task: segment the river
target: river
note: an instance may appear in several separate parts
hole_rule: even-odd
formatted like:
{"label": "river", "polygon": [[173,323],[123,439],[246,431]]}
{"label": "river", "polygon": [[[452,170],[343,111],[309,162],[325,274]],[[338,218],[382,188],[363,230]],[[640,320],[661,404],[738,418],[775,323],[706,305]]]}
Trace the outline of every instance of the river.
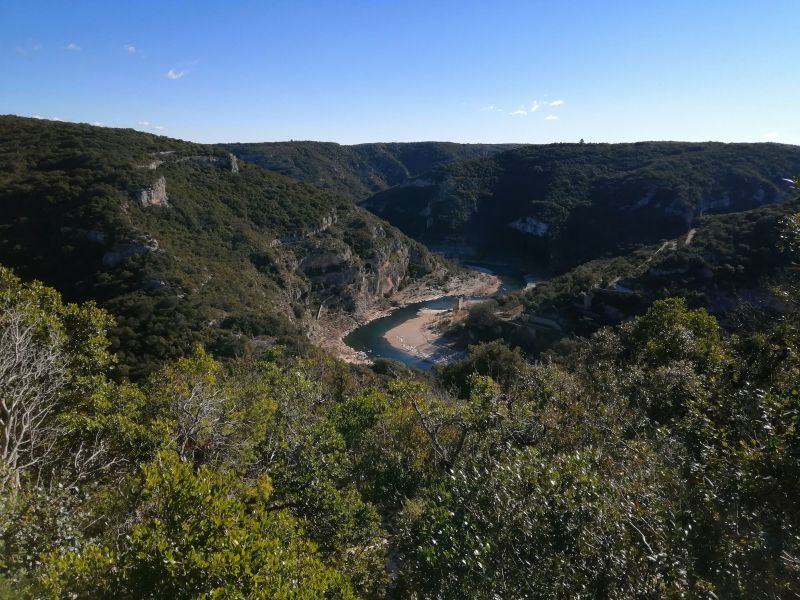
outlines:
{"label": "river", "polygon": [[[382,358],[398,361],[415,368],[429,371],[434,365],[429,361],[394,347],[384,337],[387,332],[401,324],[416,317],[421,309],[452,309],[457,298],[451,295],[432,300],[411,304],[395,310],[389,315],[372,321],[354,330],[344,338],[345,343],[353,349],[364,352],[372,359]],[[499,295],[524,288],[526,284],[532,281],[532,276],[514,272],[500,272],[496,265],[486,265],[471,263],[463,266],[496,275],[501,281],[501,287],[495,295]]]}

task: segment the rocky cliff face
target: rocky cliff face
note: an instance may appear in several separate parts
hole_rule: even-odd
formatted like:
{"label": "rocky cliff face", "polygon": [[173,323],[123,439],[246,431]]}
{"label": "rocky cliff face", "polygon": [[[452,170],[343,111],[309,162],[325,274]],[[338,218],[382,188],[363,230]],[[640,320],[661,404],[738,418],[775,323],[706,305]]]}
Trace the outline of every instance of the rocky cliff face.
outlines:
{"label": "rocky cliff face", "polygon": [[142,207],[159,206],[168,206],[168,198],[166,188],[166,181],[165,177],[161,176],[150,186],[143,189],[139,192],[139,201]]}
{"label": "rocky cliff face", "polygon": [[[361,239],[359,245],[347,240],[316,234],[305,237],[295,252],[299,258],[298,266],[310,285],[308,300],[312,302],[324,303],[327,310],[350,312],[356,317],[382,303],[402,286],[407,280],[431,270],[430,258],[422,253],[415,245],[387,231],[381,225],[374,225],[367,230],[368,240]],[[360,249],[365,247],[370,249],[367,253],[353,251],[354,247]]]}

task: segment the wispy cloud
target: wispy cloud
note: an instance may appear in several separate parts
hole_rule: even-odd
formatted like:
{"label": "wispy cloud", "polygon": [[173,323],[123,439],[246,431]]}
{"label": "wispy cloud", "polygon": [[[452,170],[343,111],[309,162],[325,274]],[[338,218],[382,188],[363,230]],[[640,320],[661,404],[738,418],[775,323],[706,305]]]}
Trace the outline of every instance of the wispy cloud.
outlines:
{"label": "wispy cloud", "polygon": [[548,121],[552,121],[560,119],[559,118],[558,116],[554,115],[551,114],[551,115],[546,116],[544,120]]}
{"label": "wispy cloud", "polygon": [[26,57],[42,49],[44,47],[38,43],[27,43],[22,45],[16,45],[14,49],[16,53],[20,56]]}
{"label": "wispy cloud", "polygon": [[534,100],[530,107],[530,112],[532,113],[537,111],[542,105],[541,103],[540,103],[536,100]]}
{"label": "wispy cloud", "polygon": [[101,127],[105,127],[105,124],[101,122],[97,121],[92,121],[90,124],[94,126]]}
{"label": "wispy cloud", "polygon": [[165,77],[171,80],[175,80],[179,79],[183,77],[187,74],[187,71],[176,71],[175,69],[171,69],[164,74],[164,78]]}
{"label": "wispy cloud", "polygon": [[63,122],[66,120],[62,118],[57,116],[53,117],[42,116],[37,114],[38,115],[33,115],[32,118],[52,121]]}
{"label": "wispy cloud", "polygon": [[133,45],[131,44],[124,44],[123,47],[125,51],[131,54],[135,54],[136,53],[140,51]]}
{"label": "wispy cloud", "polygon": [[565,101],[558,99],[560,100],[555,100],[550,102],[548,105],[548,106],[553,107],[557,107],[562,105],[566,102]]}
{"label": "wispy cloud", "polygon": [[79,51],[83,49],[77,44],[73,42],[70,42],[65,48],[66,50],[73,51]]}
{"label": "wispy cloud", "polygon": [[481,108],[481,111],[488,112],[503,112],[503,109],[498,107],[497,106],[492,104],[492,105],[485,106]]}
{"label": "wispy cloud", "polygon": [[140,128],[151,131],[162,131],[166,128],[162,125],[157,125],[147,120],[143,120],[136,123]]}
{"label": "wispy cloud", "polygon": [[762,135],[762,139],[765,141],[776,141],[781,138],[780,137],[780,133],[777,131],[771,131],[767,132]]}
{"label": "wispy cloud", "polygon": [[524,116],[528,114],[524,107],[520,106],[517,110],[514,111],[509,113],[509,115],[516,116]]}

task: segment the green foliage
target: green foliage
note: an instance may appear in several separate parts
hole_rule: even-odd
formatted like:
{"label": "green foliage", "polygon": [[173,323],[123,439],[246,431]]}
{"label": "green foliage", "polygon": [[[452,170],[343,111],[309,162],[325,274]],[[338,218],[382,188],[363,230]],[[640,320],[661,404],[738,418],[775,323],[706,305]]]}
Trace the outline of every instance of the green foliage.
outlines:
{"label": "green foliage", "polygon": [[[617,463],[612,457],[592,450],[545,459],[534,449],[527,449],[500,456],[476,456],[446,475],[442,484],[432,489],[422,500],[407,504],[401,529],[401,553],[405,560],[406,586],[425,597],[448,598],[586,598],[679,597],[686,584],[685,532],[673,527],[667,496],[669,480],[653,468],[656,461],[642,453],[635,466]],[[652,472],[641,466],[650,461]]]}
{"label": "green foliage", "polygon": [[44,584],[54,598],[72,596],[102,598],[319,598],[353,598],[352,593],[345,579],[324,565],[317,556],[314,545],[304,539],[300,527],[286,511],[270,510],[271,482],[265,477],[246,485],[228,473],[202,467],[196,473],[175,454],[161,454],[157,462],[144,467],[141,488],[143,515],[120,550],[90,544],[78,551],[50,555]]}
{"label": "green foliage", "polygon": [[438,379],[447,389],[455,390],[461,398],[469,397],[470,383],[470,376],[476,374],[487,376],[507,389],[516,378],[526,363],[519,350],[511,349],[499,341],[471,345],[468,350],[469,354],[467,359],[440,367],[438,374]]}
{"label": "green foliage", "polygon": [[483,320],[492,323],[492,329],[474,327],[471,321],[467,321],[467,334],[480,339],[501,339],[535,356],[549,349],[572,334],[587,336],[602,326],[615,324],[642,314],[657,300],[669,297],[683,297],[690,308],[705,308],[720,320],[720,325],[729,330],[756,332],[762,322],[780,320],[781,303],[791,302],[791,294],[783,294],[777,299],[773,291],[786,286],[793,277],[790,254],[781,250],[786,240],[784,223],[798,208],[795,200],[779,205],[771,205],[726,215],[711,215],[700,218],[693,232],[690,245],[686,245],[687,235],[681,235],[678,239],[640,248],[626,255],[589,261],[563,274],[538,283],[533,289],[501,299],[498,307]]}
{"label": "green foliage", "polygon": [[[382,192],[362,204],[414,238],[435,244],[460,240],[463,249],[519,262],[526,268],[538,268],[549,262],[557,273],[591,259],[630,253],[638,247],[683,235],[700,214],[741,211],[784,198],[786,189],[782,178],[800,169],[800,151],[797,147],[769,144],[725,144],[715,143],[644,142],[631,144],[559,144],[523,146],[484,158],[454,162],[419,177],[415,186],[401,186]],[[548,229],[539,235],[520,232],[508,226],[519,219],[544,223]]]}
{"label": "green foliage", "polygon": [[[763,243],[793,234],[784,222],[788,206],[708,219],[689,249],[676,244],[668,265],[732,271],[727,283],[755,285],[751,272],[769,264],[787,271],[775,282],[779,319],[730,311],[720,322],[694,298],[668,297],[674,282],[642,300],[638,315],[612,327],[587,326],[590,336],[572,339],[537,364],[497,341],[471,346],[467,357],[424,378],[410,371],[350,366],[320,354],[299,358],[272,345],[268,351],[221,362],[197,344],[188,356],[161,362],[144,384],[112,382],[116,364],[105,333],[113,319],[93,304],[73,305],[40,283],[24,284],[6,269],[0,272],[0,448],[23,447],[24,453],[3,453],[3,488],[0,497],[0,598],[541,598],[788,598],[800,595],[800,314],[794,297],[793,257],[764,252]],[[634,279],[666,263],[645,249],[641,254],[589,266],[559,283],[583,291],[604,267],[605,285],[591,287],[595,304],[632,293],[615,287],[613,268],[628,265]],[[93,136],[79,137],[78,156],[69,149],[42,157],[39,168],[94,169]],[[269,322],[231,313],[231,328],[265,332]],[[15,414],[38,414],[36,436],[8,425]],[[183,318],[176,298],[154,295],[164,317]],[[213,222],[218,215],[185,210],[187,218]],[[60,127],[36,126],[37,135],[60,135]],[[54,190],[69,195],[71,187],[55,176]],[[233,196],[226,196],[234,212],[248,209]],[[133,138],[147,157],[150,137]],[[558,183],[579,192],[586,180]],[[29,170],[12,162],[2,173]],[[215,344],[233,346],[233,338],[214,338]],[[217,176],[199,173],[213,189]],[[513,299],[497,307],[510,315]],[[519,324],[538,315],[523,311]],[[544,284],[539,297],[554,299]],[[260,262],[264,277],[276,274]]]}
{"label": "green foliage", "polygon": [[148,389],[148,397],[155,421],[161,421],[170,431],[175,451],[183,458],[197,465],[209,464],[244,468],[254,460],[255,447],[263,437],[273,418],[276,408],[268,386],[256,377],[230,377],[220,364],[198,346],[192,357],[183,358],[168,366],[152,377]]}
{"label": "green foliage", "polygon": [[[0,138],[15,142],[0,149],[0,261],[27,279],[40,279],[74,301],[94,300],[114,316],[117,323],[106,332],[118,361],[114,377],[141,381],[168,361],[188,355],[199,342],[227,359],[277,343],[298,354],[309,350],[304,328],[305,308],[317,308],[324,299],[329,310],[352,311],[361,295],[373,292],[363,281],[376,280],[383,261],[392,260],[398,276],[405,275],[404,257],[411,259],[407,275],[412,279],[428,274],[438,263],[423,248],[338,194],[300,183],[248,163],[240,163],[233,173],[228,152],[219,147],[199,145],[138,132],[7,116],[0,118]],[[167,205],[143,206],[139,195],[163,177],[166,183]],[[316,274],[302,260],[331,253],[341,261],[332,273]]]}
{"label": "green foliage", "polygon": [[723,351],[717,321],[703,309],[695,310],[687,310],[685,301],[681,298],[670,298],[655,302],[645,315],[636,321],[630,329],[630,350],[639,359],[652,367],[661,366],[683,360],[689,361],[700,369],[711,369],[719,364],[723,358]]}
{"label": "green foliage", "polygon": [[375,143],[347,146],[331,143],[304,141],[227,144],[226,148],[241,158],[305,183],[332,190],[358,201],[387,188],[405,183],[408,179],[445,163],[491,155],[514,146],[503,144],[460,144],[437,142],[399,143]]}

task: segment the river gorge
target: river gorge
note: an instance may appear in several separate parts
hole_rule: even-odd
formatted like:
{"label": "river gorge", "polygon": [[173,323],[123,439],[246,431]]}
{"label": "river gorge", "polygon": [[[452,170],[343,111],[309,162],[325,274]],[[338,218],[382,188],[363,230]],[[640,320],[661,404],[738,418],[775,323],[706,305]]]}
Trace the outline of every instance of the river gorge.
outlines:
{"label": "river gorge", "polygon": [[[354,350],[363,353],[371,359],[387,359],[397,361],[421,370],[430,370],[435,364],[449,362],[463,355],[463,350],[441,340],[445,336],[433,331],[441,318],[454,315],[458,310],[459,295],[446,295],[434,299],[410,304],[396,309],[388,315],[371,321],[355,329],[344,338],[345,344]],[[533,276],[511,271],[498,272],[497,266],[471,263],[464,266],[478,272],[494,275],[500,280],[500,286],[494,294],[482,296],[469,296],[463,298],[465,306],[500,295],[521,289],[538,279]]]}

